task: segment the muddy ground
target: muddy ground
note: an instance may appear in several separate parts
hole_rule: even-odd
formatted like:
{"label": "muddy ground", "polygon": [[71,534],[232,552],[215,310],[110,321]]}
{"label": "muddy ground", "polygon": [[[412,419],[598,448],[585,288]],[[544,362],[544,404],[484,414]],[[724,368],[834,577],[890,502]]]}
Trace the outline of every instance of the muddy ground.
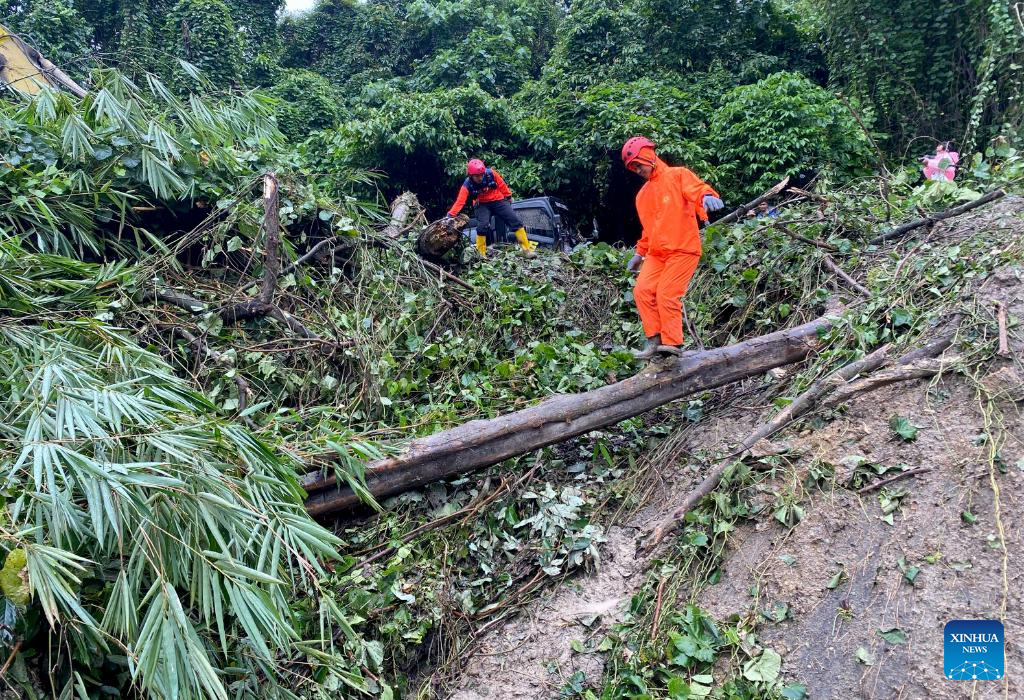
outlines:
{"label": "muddy ground", "polygon": [[[769,516],[742,524],[733,534],[718,583],[698,591],[696,602],[721,621],[785,603],[790,617],[779,623],[760,618],[759,639],[782,654],[784,679],[806,684],[809,698],[1024,698],[1024,617],[1022,611],[1024,492],[1024,270],[1002,270],[982,284],[977,296],[987,310],[999,299],[1009,307],[1011,358],[991,360],[968,377],[949,372],[936,379],[905,382],[855,398],[843,412],[815,430],[783,433],[767,449],[782,454],[793,468],[775,490],[804,479],[811,470],[833,474],[800,493],[806,515],[790,530]],[[515,619],[492,629],[467,664],[454,696],[457,700],[555,698],[571,674],[583,670],[589,687],[601,687],[604,660],[600,654],[572,652],[570,642],[595,637],[621,617],[623,606],[641,585],[651,557],[640,555],[635,544],[701,477],[685,464],[692,451],[725,448],[751,429],[751,411],[735,410],[693,426],[665,473],[664,485],[652,504],[609,532],[600,569],[594,575],[576,578],[536,601]],[[978,683],[948,680],[943,677],[943,626],[947,620],[1002,617],[1007,627],[1005,679]],[[903,495],[890,523],[884,521],[878,490],[860,493],[851,484],[858,461],[890,469],[875,482],[907,469],[927,470],[891,483],[886,494]],[[897,414],[920,428],[914,442],[896,440],[888,423]],[[994,399],[986,430],[982,385]],[[884,640],[880,631],[906,636],[903,644]],[[999,442],[994,461],[989,441],[994,434]]]}

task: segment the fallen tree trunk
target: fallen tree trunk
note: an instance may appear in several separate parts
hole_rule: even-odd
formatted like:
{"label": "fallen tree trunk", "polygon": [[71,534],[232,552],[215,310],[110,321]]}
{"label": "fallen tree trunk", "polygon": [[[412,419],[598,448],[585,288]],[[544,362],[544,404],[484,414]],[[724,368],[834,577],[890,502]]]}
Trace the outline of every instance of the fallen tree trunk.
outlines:
{"label": "fallen tree trunk", "polygon": [[[722,348],[692,354],[670,362],[657,364],[629,379],[583,393],[553,396],[530,408],[488,420],[477,420],[411,442],[402,454],[366,465],[367,490],[378,499],[417,488],[433,481],[484,467],[614,424],[680,398],[763,373],[774,368],[802,360],[816,345],[819,334],[829,326],[828,318],[822,317],[791,329],[780,331]],[[310,515],[323,516],[356,506],[360,499],[349,489],[329,490],[336,485],[335,477],[316,474],[307,476],[302,483],[311,495],[306,504]]]}
{"label": "fallen tree trunk", "polygon": [[415,194],[408,192],[404,192],[391,203],[391,219],[382,232],[383,235],[393,239],[399,237],[410,219],[422,215],[422,209]]}

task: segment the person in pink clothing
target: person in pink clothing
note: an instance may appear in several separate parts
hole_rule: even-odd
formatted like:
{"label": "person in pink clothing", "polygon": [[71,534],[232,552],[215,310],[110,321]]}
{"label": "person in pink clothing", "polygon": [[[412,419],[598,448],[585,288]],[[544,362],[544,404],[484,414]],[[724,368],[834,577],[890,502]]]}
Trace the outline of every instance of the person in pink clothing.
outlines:
{"label": "person in pink clothing", "polygon": [[923,157],[922,162],[924,163],[923,174],[927,180],[953,182],[955,175],[955,167],[960,157],[957,152],[948,150],[948,143],[937,145],[935,154]]}

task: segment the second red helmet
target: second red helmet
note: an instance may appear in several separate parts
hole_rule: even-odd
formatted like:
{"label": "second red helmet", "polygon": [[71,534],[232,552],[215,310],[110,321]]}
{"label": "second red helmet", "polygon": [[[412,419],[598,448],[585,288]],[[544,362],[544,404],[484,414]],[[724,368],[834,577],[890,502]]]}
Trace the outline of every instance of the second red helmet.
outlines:
{"label": "second red helmet", "polygon": [[472,159],[467,162],[466,170],[468,175],[474,175],[483,174],[486,169],[484,162],[479,159]]}

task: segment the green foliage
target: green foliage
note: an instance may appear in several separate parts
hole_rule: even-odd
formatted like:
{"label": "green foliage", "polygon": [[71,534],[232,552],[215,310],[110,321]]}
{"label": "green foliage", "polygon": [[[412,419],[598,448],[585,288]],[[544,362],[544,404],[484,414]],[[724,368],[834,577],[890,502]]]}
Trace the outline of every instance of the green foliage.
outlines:
{"label": "green foliage", "polygon": [[1014,6],[1015,16],[1011,16],[1011,9],[1008,3],[990,0],[987,10],[988,25],[983,54],[980,61],[978,82],[971,100],[969,117],[963,142],[967,148],[976,147],[979,136],[1004,134],[1019,135],[1019,131],[1024,122],[1024,111],[1021,106],[1024,96],[1024,33],[1019,6]]}
{"label": "green foliage", "polygon": [[406,189],[416,192],[422,200],[437,205],[450,203],[465,174],[465,161],[471,157],[479,157],[499,168],[515,192],[521,193],[529,187],[518,178],[517,162],[503,160],[524,151],[524,135],[507,101],[494,98],[477,86],[424,93],[409,93],[388,87],[373,97],[373,106],[361,110],[335,131],[322,134],[303,147],[307,162],[314,171],[329,172],[340,166],[383,169],[388,178],[388,190],[394,194]]}
{"label": "green foliage", "polygon": [[1004,123],[1019,126],[1022,89],[1021,61],[1024,31],[1010,15],[1010,4],[1001,0],[839,0],[822,6],[825,46],[834,83],[877,108],[879,128],[890,137],[890,145],[900,149],[915,136],[928,135],[941,140],[958,139],[964,134],[963,151],[975,147],[975,137],[1003,127]]}
{"label": "green foliage", "polygon": [[[178,0],[168,14],[162,34],[164,49],[171,57],[186,61],[203,73],[222,90],[239,83],[243,72],[242,45],[230,11],[222,0]],[[179,87],[189,83],[188,71],[177,65],[172,64],[170,71]]]}
{"label": "green foliage", "polygon": [[905,442],[912,442],[916,440],[920,428],[912,424],[906,417],[898,415],[893,415],[889,421],[889,426],[895,436]]}
{"label": "green foliage", "polygon": [[638,37],[645,49],[644,54],[651,67],[681,74],[706,71],[716,64],[721,64],[745,82],[788,67],[788,52],[799,53],[795,32],[787,17],[779,13],[770,0],[713,0],[709,1],[637,0],[633,5],[642,23]]}
{"label": "green foliage", "polygon": [[[671,163],[686,165],[711,181],[714,169],[708,163],[710,155],[704,146],[709,105],[686,91],[655,80],[644,78],[634,81],[595,84],[578,93],[558,92],[537,97],[540,107],[524,118],[523,123],[533,150],[537,176],[545,191],[558,193],[572,201],[596,204],[607,188],[611,169],[621,167],[608,153],[617,153],[625,139],[639,133],[646,134],[658,144],[659,153]],[[581,208],[584,216],[592,214],[594,209]]]}
{"label": "green foliage", "polygon": [[405,70],[406,58],[404,43],[404,4],[390,0],[371,0],[365,3],[356,3],[349,0],[321,0],[313,10],[298,17],[290,16],[282,21],[281,32],[284,49],[282,65],[292,68],[308,68],[326,77],[347,92],[357,91],[365,81],[366,72],[375,73],[378,78],[389,77],[392,72]]}
{"label": "green foliage", "polygon": [[79,78],[87,73],[91,51],[90,45],[92,30],[70,0],[33,0],[22,7],[20,12],[3,21],[10,21],[11,27],[46,57],[75,78]]}
{"label": "green foliage", "polygon": [[723,91],[735,84],[755,80],[771,72],[796,67],[811,69],[814,65],[813,51],[802,43],[791,18],[767,0],[748,2],[729,0],[671,2],[667,0],[634,0],[625,4],[605,0],[583,0],[573,3],[560,28],[545,75],[552,84],[579,87],[610,80],[635,80],[646,76],[675,86],[692,82],[695,74],[721,70],[727,74],[726,83],[717,87]]}
{"label": "green foliage", "polygon": [[[24,553],[32,605],[45,619],[22,612],[16,614],[18,634],[30,639],[41,624],[61,629],[66,641],[46,649],[59,687],[112,685],[116,674],[152,697],[228,697],[229,690],[252,697],[290,697],[294,681],[279,686],[284,665],[300,659],[329,671],[346,667],[331,639],[333,630],[352,632],[347,620],[317,580],[325,574],[320,559],[332,557],[339,541],[306,517],[293,465],[238,426],[213,418],[211,404],[180,380],[158,357],[139,348],[117,330],[88,318],[39,326],[24,323],[1,328],[0,357],[7,408],[2,430],[3,497],[9,508],[1,545],[9,562],[19,550]],[[312,605],[304,616],[290,611],[296,595],[309,596]],[[0,280],[13,273],[7,256],[0,258]]]}
{"label": "green foliage", "polygon": [[247,67],[259,56],[270,56],[276,58],[281,51],[280,38],[277,25],[279,16],[286,4],[285,0],[225,0],[235,26],[241,37],[243,54]]}
{"label": "green foliage", "polygon": [[283,75],[268,93],[282,101],[273,108],[278,126],[283,134],[290,139],[297,142],[309,136],[313,131],[325,129],[335,125],[341,113],[338,96],[331,84],[319,74],[306,70],[286,70]]}
{"label": "green foliage", "polygon": [[843,175],[866,174],[872,156],[867,138],[846,107],[833,96],[803,77],[792,73],[776,73],[752,85],[737,87],[724,96],[722,104],[711,119],[711,137],[716,158],[721,164],[722,188],[749,196],[762,192],[784,176],[805,169],[830,168]]}
{"label": "green foliage", "polygon": [[124,73],[134,78],[140,73],[155,70],[156,64],[154,53],[156,38],[154,31],[154,18],[150,0],[123,0],[120,13],[121,25],[117,47],[119,62]]}
{"label": "green foliage", "polygon": [[91,92],[82,101],[60,92],[46,91],[25,103],[0,102],[0,133],[3,137],[5,166],[0,172],[0,226],[5,232],[25,234],[39,250],[70,255],[102,252],[108,245],[141,247],[155,242],[141,228],[134,231],[138,236],[126,237],[136,219],[129,207],[160,201],[173,208],[200,199],[215,201],[234,190],[240,177],[248,178],[255,164],[274,150],[280,137],[269,117],[266,100],[254,95],[232,96],[217,104],[192,96],[186,100],[174,96],[155,76],[145,76],[145,90],[137,87],[113,70],[94,72]]}
{"label": "green foliage", "polygon": [[553,85],[564,85],[568,88],[582,87],[603,80],[628,79],[638,75],[644,59],[645,43],[637,36],[640,26],[639,17],[632,6],[606,0],[580,0],[572,3],[568,14],[559,26],[558,37],[545,70],[545,78]]}
{"label": "green foliage", "polygon": [[503,0],[490,4],[484,13],[477,4],[463,0],[455,2],[432,3],[419,0],[409,5],[407,36],[422,57],[413,63],[410,85],[416,89],[427,90],[438,87],[476,84],[493,95],[508,96],[516,92],[525,80],[536,75],[546,56],[557,16],[555,3],[550,0]]}

